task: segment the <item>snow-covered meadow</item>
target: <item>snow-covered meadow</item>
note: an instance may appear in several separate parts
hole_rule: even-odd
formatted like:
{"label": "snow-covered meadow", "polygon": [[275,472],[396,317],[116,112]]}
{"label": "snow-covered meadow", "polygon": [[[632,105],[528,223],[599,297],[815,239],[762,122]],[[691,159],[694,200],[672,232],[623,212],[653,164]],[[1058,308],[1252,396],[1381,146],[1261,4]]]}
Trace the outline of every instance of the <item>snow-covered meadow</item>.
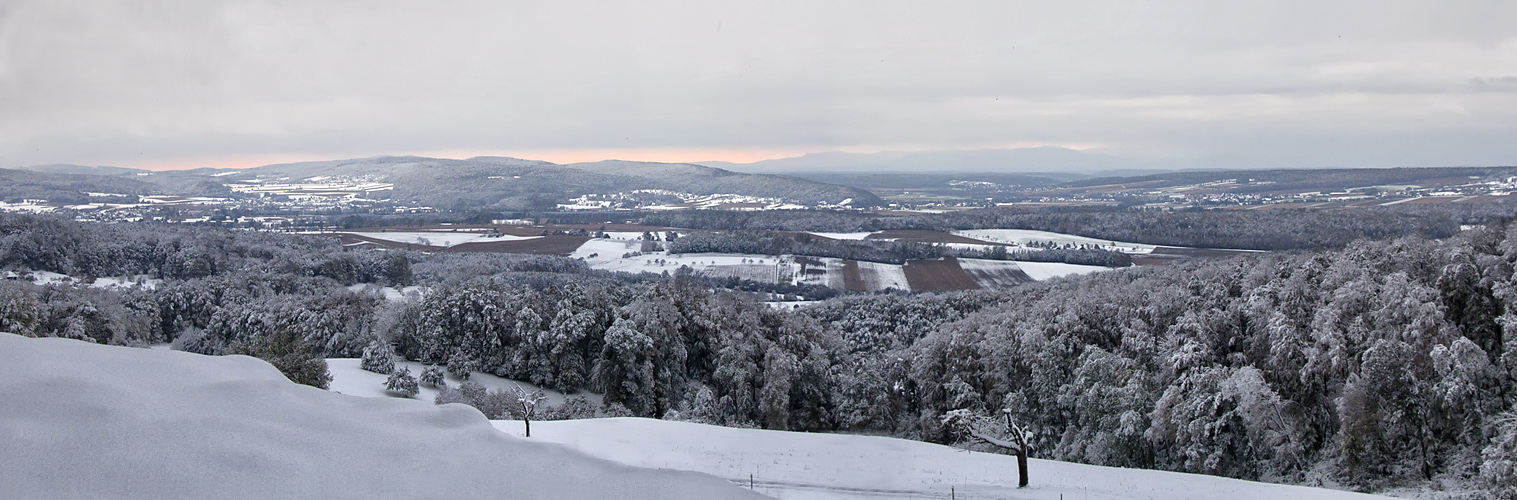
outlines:
{"label": "snow-covered meadow", "polygon": [[719,478],[690,472],[636,468],[592,457],[555,444],[514,438],[498,431],[478,411],[468,407],[402,399],[355,397],[292,383],[267,362],[243,356],[206,356],[176,351],[107,346],[60,338],[34,339],[0,333],[0,423],[0,499],[109,498],[137,499],[198,498],[365,498],[457,499],[462,498],[578,499],[630,498],[743,499],[762,497]]}
{"label": "snow-covered meadow", "polygon": [[[562,444],[587,454],[633,466],[703,472],[747,486],[751,478],[755,491],[781,500],[852,500],[888,498],[1159,500],[1217,499],[1240,500],[1341,500],[1389,498],[1342,491],[1237,480],[1212,476],[1094,466],[1036,459],[1029,463],[1030,487],[1018,489],[1014,456],[975,452],[936,444],[883,437],[728,428],[693,423],[636,418],[533,422],[532,440]],[[520,421],[492,421],[500,431],[520,436],[523,427]]]}
{"label": "snow-covered meadow", "polygon": [[416,232],[350,232],[346,233],[362,237],[407,244],[414,244],[444,247],[450,247],[472,242],[505,241],[516,241],[540,238],[536,236],[517,236],[483,232],[423,231]]}
{"label": "snow-covered meadow", "polygon": [[[331,391],[354,396],[367,397],[396,397],[384,388],[388,375],[362,370],[360,358],[326,358],[332,379],[328,387]],[[490,390],[510,391],[518,386],[530,392],[541,388],[527,382],[515,381],[476,371],[470,373],[470,381],[477,383]],[[437,388],[421,385],[417,394],[410,399],[427,402],[434,402],[438,392]],[[414,376],[420,376],[427,365],[412,361],[396,361],[394,365],[396,369],[404,367]],[[560,405],[569,396],[552,390],[542,389],[547,398],[542,404],[549,405]],[[597,408],[602,405],[602,396],[594,393],[581,392],[573,395],[583,397]],[[446,382],[452,387],[458,387],[463,381],[451,375],[446,375]]]}
{"label": "snow-covered meadow", "polygon": [[26,280],[38,285],[83,285],[98,288],[113,288],[118,289],[137,288],[152,289],[161,284],[163,280],[144,274],[133,276],[99,277],[90,280],[85,277],[78,277],[47,271],[7,271],[0,274],[6,279]]}
{"label": "snow-covered meadow", "polygon": [[[629,256],[627,254],[640,252],[642,245],[642,239],[614,239],[603,238],[588,240],[569,256],[581,259],[593,269],[634,273],[647,272],[655,273],[672,272],[683,266],[717,275],[736,275],[743,278],[752,273],[756,277],[770,276],[768,282],[776,282],[781,278],[787,278],[795,273],[795,263],[787,256],[778,257],[764,255],[719,253],[673,254],[661,251]],[[764,266],[775,268],[772,272],[757,273],[749,267]],[[724,268],[741,268],[730,271]]]}
{"label": "snow-covered meadow", "polygon": [[1152,252],[1154,245],[1112,241],[1067,234],[1032,230],[1010,229],[951,230],[952,235],[976,239],[989,242],[1023,246],[1028,246],[1034,243],[1060,245],[1087,245],[1109,250],[1135,254]]}
{"label": "snow-covered meadow", "polygon": [[[1042,499],[1049,498],[1136,499],[1272,499],[1321,500],[1387,498],[1333,490],[1236,480],[1212,476],[1094,466],[1036,459],[1030,463],[1031,486],[1016,489],[1015,460],[1012,456],[968,451],[936,444],[885,437],[730,428],[685,422],[633,418],[533,422],[533,441],[560,443],[580,452],[631,466],[701,472],[744,485],[751,483],[758,493],[785,500],[849,500],[880,498]],[[385,376],[359,369],[359,359],[327,359],[333,376],[332,391],[364,397],[395,397],[383,389]],[[508,389],[515,383],[532,390],[533,386],[477,372],[469,378],[491,389]],[[524,433],[521,421],[501,420],[491,422],[498,430],[519,437]],[[431,401],[437,390],[424,387],[415,400]],[[561,404],[564,395],[545,390],[549,398],[544,404]],[[424,365],[413,362],[396,362],[418,374]],[[580,393],[597,406],[601,403],[599,394]],[[456,386],[460,382],[449,376],[449,383]]]}
{"label": "snow-covered meadow", "polygon": [[905,290],[910,290],[906,275],[901,265],[860,261],[857,264],[860,277],[864,284],[866,290],[873,291],[879,291],[888,289]]}
{"label": "snow-covered meadow", "polygon": [[1078,275],[1110,270],[1110,268],[1099,266],[1080,265],[1055,262],[993,261],[982,261],[978,259],[961,259],[961,266],[965,260],[972,260],[984,262],[1002,262],[1013,264],[1034,280],[1039,281],[1074,275]]}
{"label": "snow-covered meadow", "polygon": [[834,232],[810,232],[808,234],[836,240],[862,240],[875,233],[871,232],[832,233]]}

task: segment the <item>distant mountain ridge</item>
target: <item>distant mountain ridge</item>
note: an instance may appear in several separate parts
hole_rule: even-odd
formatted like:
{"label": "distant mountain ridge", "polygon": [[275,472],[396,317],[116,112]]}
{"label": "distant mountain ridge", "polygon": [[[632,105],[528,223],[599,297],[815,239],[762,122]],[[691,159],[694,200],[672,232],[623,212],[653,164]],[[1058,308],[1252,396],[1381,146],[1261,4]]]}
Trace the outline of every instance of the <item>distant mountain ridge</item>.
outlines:
{"label": "distant mountain ridge", "polygon": [[165,194],[164,187],[130,177],[125,177],[64,173],[14,169],[0,169],[0,201],[17,202],[26,199],[40,199],[65,203],[85,203],[90,197],[89,192],[104,192],[133,195]]}
{"label": "distant mountain ridge", "polygon": [[965,172],[1025,173],[1034,172],[1091,172],[1153,167],[1139,160],[1060,147],[1034,147],[1010,149],[950,150],[906,152],[892,151],[865,154],[840,152],[813,153],[797,157],[766,160],[744,164],[714,161],[696,162],[703,165],[744,172],[788,173],[793,172],[940,172],[944,173]]}
{"label": "distant mountain ridge", "polygon": [[691,164],[638,162],[613,160],[563,165],[542,161],[502,157],[477,157],[460,160],[402,156],[271,165],[240,171],[225,176],[226,180],[248,180],[261,176],[284,175],[293,179],[323,175],[366,176],[396,184],[392,197],[395,201],[456,209],[479,207],[505,210],[548,209],[551,203],[583,195],[623,192],[644,189],[657,189],[701,195],[733,194],[790,200],[801,203],[840,203],[850,199],[865,206],[879,204],[878,197],[865,190],[781,176],[748,174]]}
{"label": "distant mountain ridge", "polygon": [[[0,180],[30,187],[24,192],[68,193],[83,195],[85,191],[123,193],[227,196],[227,184],[255,180],[293,182],[324,176],[350,177],[395,184],[393,191],[385,192],[393,202],[457,210],[547,210],[559,203],[578,196],[652,189],[703,195],[728,194],[779,199],[802,204],[840,204],[846,201],[862,207],[882,204],[875,195],[865,190],[783,176],[742,173],[693,164],[608,161],[562,165],[542,161],[500,157],[477,157],[460,160],[407,156],[383,156],[369,158],[276,164],[246,169],[201,169],[186,171],[150,171],[112,167],[88,167],[69,165],[47,165],[0,172]],[[0,186],[0,197],[12,197],[21,191]]]}
{"label": "distant mountain ridge", "polygon": [[67,164],[49,164],[22,167],[18,169],[36,172],[64,174],[103,175],[126,175],[149,172],[149,170],[124,167],[102,166],[86,166]]}

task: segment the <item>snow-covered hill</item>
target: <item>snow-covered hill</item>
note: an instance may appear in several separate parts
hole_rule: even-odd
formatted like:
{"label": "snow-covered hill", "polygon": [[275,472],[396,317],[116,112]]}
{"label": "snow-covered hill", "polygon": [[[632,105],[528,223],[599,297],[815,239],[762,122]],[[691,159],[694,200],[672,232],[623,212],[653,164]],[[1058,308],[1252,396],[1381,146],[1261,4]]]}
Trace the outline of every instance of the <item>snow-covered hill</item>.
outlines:
{"label": "snow-covered hill", "polygon": [[430,402],[348,396],[291,383],[267,363],[243,356],[210,357],[180,352],[103,346],[57,338],[35,339],[0,333],[0,499],[81,498],[323,498],[387,499],[396,498],[651,498],[727,499],[760,498],[719,478],[687,472],[646,470],[592,458],[557,445],[520,440],[496,431],[477,411],[460,405],[434,406]]}
{"label": "snow-covered hill", "polygon": [[269,165],[238,172],[220,180],[225,181],[276,180],[284,178],[295,181],[316,176],[331,176],[366,179],[393,184],[394,190],[389,194],[393,201],[449,208],[488,206],[506,206],[538,199],[564,200],[588,194],[606,194],[645,189],[652,189],[701,195],[730,194],[790,200],[807,204],[823,203],[836,204],[846,199],[857,200],[861,206],[879,205],[881,200],[866,190],[780,176],[738,173],[698,165],[618,161],[558,165],[546,162],[499,157],[477,157],[462,160],[401,156]]}
{"label": "snow-covered hill", "polygon": [[[756,491],[785,500],[855,500],[869,498],[901,498],[1123,500],[1129,499],[1326,500],[1382,499],[1386,497],[1333,490],[1253,482],[1218,477],[1136,469],[1124,469],[1033,459],[1029,463],[1030,486],[1018,490],[1014,456],[972,452],[935,444],[883,437],[803,433],[729,428],[689,423],[635,418],[587,420],[533,422],[533,440],[562,443],[587,454],[637,466],[702,472],[746,484],[751,478]],[[524,431],[520,421],[494,421],[496,428],[518,436]]]}

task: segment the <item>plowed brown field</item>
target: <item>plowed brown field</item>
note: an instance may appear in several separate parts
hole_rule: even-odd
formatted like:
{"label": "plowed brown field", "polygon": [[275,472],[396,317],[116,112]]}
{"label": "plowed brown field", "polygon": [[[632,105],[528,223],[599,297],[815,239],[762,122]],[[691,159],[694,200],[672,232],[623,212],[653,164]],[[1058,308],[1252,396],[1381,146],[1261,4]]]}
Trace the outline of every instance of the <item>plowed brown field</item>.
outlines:
{"label": "plowed brown field", "polygon": [[910,260],[902,267],[911,289],[917,291],[975,290],[982,288],[970,275],[963,270],[956,259],[950,257],[939,260]]}
{"label": "plowed brown field", "polygon": [[843,263],[843,281],[845,289],[849,290],[866,291],[867,287],[860,272],[858,262],[853,260],[845,260]]}

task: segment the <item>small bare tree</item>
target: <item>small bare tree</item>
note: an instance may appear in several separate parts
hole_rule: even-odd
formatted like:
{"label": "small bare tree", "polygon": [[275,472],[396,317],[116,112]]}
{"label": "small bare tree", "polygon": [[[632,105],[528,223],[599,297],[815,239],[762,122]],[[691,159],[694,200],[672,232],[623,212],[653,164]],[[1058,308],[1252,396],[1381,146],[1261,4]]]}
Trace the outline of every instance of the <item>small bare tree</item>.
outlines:
{"label": "small bare tree", "polygon": [[530,437],[530,422],[535,417],[539,404],[546,399],[546,395],[543,391],[539,390],[528,391],[518,384],[513,384],[519,406],[517,409],[521,416],[525,426],[525,437]]}
{"label": "small bare tree", "polygon": [[1031,433],[1012,420],[1010,408],[1001,410],[1005,418],[1004,424],[997,418],[973,412],[967,409],[958,409],[947,412],[941,419],[943,424],[954,434],[974,441],[981,442],[1015,453],[1018,461],[1019,487],[1026,487],[1028,483],[1027,454]]}

